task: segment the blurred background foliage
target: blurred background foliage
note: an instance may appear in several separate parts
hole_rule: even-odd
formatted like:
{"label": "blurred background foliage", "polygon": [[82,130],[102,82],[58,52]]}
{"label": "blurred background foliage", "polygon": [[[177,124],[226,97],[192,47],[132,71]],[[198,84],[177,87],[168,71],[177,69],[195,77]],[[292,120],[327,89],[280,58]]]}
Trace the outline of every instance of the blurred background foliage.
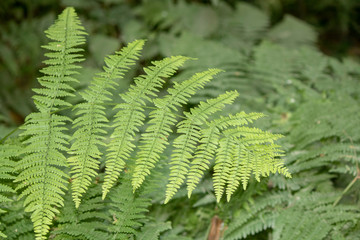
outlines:
{"label": "blurred background foliage", "polygon": [[[180,191],[172,202],[165,206],[161,205],[161,186],[166,187],[160,170],[154,181],[158,182],[157,188],[147,197],[153,199],[148,216],[166,224],[171,220],[172,230],[163,233],[163,239],[206,239],[214,226],[227,239],[359,239],[360,233],[359,192],[360,114],[360,67],[358,62],[360,54],[360,0],[270,0],[266,1],[256,0],[245,1],[227,0],[190,1],[180,0],[65,0],[1,0],[0,5],[0,123],[0,136],[4,136],[23,122],[26,115],[34,110],[31,99],[31,88],[36,86],[44,51],[40,46],[45,44],[46,39],[43,33],[66,6],[74,6],[89,34],[86,49],[86,61],[80,75],[81,80],[76,89],[80,90],[87,86],[92,77],[103,65],[103,57],[135,39],[147,39],[144,53],[137,69],[126,76],[119,90],[126,89],[131,82],[132,77],[142,71],[141,67],[156,59],[178,54],[198,58],[181,71],[170,81],[181,81],[195,72],[214,67],[225,69],[223,73],[190,101],[194,105],[204,98],[235,89],[240,93],[240,98],[228,112],[257,111],[267,114],[267,118],[257,122],[257,126],[286,135],[281,141],[286,153],[285,161],[294,177],[289,181],[277,175],[262,183],[252,182],[246,191],[239,190],[230,203],[216,204],[209,176],[205,178],[190,200],[186,200],[185,191]],[[12,226],[15,219],[5,215],[2,221]],[[21,207],[17,204],[8,208],[18,212]],[[302,222],[300,216],[306,216],[308,221]],[[24,228],[24,234],[29,234],[30,228]],[[20,239],[16,233],[12,239]],[[322,233],[316,229],[325,229]]]}
{"label": "blurred background foliage", "polygon": [[[21,124],[33,107],[28,100],[31,95],[30,89],[34,87],[43,56],[43,49],[39,47],[46,42],[43,32],[53,21],[58,13],[66,6],[75,6],[89,34],[89,41],[87,47],[87,69],[82,75],[87,80],[93,70],[102,66],[104,56],[117,49],[125,43],[141,38],[148,39],[143,60],[147,61],[174,54],[184,54],[198,57],[202,55],[198,64],[203,66],[222,65],[226,71],[229,67],[241,76],[244,66],[238,66],[235,70],[232,63],[241,61],[242,57],[252,55],[253,47],[266,40],[290,47],[298,47],[302,45],[317,46],[324,53],[341,59],[346,56],[359,57],[360,21],[360,2],[356,0],[321,0],[314,3],[308,0],[237,1],[233,0],[185,1],[151,0],[38,0],[34,1],[20,0],[2,0],[0,4],[0,53],[0,61],[1,101],[0,110],[8,125]],[[241,86],[251,91],[252,86]],[[202,51],[206,48],[212,48],[213,51]]]}

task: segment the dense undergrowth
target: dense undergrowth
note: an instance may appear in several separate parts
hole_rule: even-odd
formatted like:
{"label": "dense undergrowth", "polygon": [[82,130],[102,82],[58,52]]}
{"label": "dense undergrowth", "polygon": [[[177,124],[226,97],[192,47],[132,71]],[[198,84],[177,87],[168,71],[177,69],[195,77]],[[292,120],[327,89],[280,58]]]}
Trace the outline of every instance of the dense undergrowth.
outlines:
{"label": "dense undergrowth", "polygon": [[[142,147],[148,139],[132,133],[127,136],[141,145],[125,167],[114,171],[121,172],[119,180],[108,174],[106,166],[114,159],[113,154],[99,154],[111,143],[110,129],[118,126],[120,132],[122,119],[109,129],[94,128],[93,132],[103,134],[94,140],[93,165],[86,170],[84,183],[77,184],[80,175],[78,155],[74,154],[82,143],[74,144],[83,133],[81,120],[75,120],[78,124],[74,130],[69,130],[71,146],[70,151],[57,147],[72,170],[65,172],[57,191],[64,191],[64,207],[55,201],[56,207],[48,213],[52,222],[47,237],[51,239],[295,239],[359,239],[360,233],[359,189],[360,135],[360,65],[354,60],[346,57],[338,59],[324,55],[316,48],[317,33],[309,24],[289,15],[273,27],[267,14],[246,3],[239,3],[233,8],[220,1],[212,5],[181,1],[144,1],[142,5],[118,4],[113,1],[78,1],[75,7],[89,35],[85,53],[86,60],[79,71],[78,81],[71,85],[76,91],[75,96],[60,95],[71,104],[87,102],[74,110],[61,108],[59,114],[76,119],[94,102],[107,102],[109,96],[105,91],[102,99],[91,96],[97,87],[106,87],[114,103],[133,101],[127,90],[134,76],[144,73],[142,67],[150,66],[150,61],[180,55],[198,59],[184,62],[184,67],[172,78],[164,83],[167,87],[184,82],[196,73],[209,69],[212,80],[196,93],[183,108],[186,112],[201,102],[235,90],[240,94],[234,102],[220,111],[222,116],[244,112],[260,112],[268,116],[256,121],[253,126],[283,135],[276,143],[283,146],[282,159],[292,175],[291,179],[275,174],[256,182],[256,172],[248,181],[246,189],[229,188],[231,199],[228,203],[224,197],[217,203],[219,192],[212,186],[223,186],[222,180],[215,180],[217,158],[209,157],[210,168],[188,198],[189,185],[168,190],[170,167],[171,149],[155,156],[157,164],[150,174],[141,173],[136,166],[143,166],[138,156],[143,157],[147,149]],[[24,144],[32,144],[29,124],[17,129],[27,115],[43,108],[47,102],[35,97],[35,106],[31,100],[30,88],[39,88],[36,78],[43,52],[39,46],[48,44],[42,33],[55,20],[55,15],[48,14],[28,21],[12,22],[2,26],[1,61],[1,150],[0,175],[1,231],[9,239],[34,239],[33,226],[30,216],[35,211],[32,204],[40,199],[28,199],[23,191],[24,181],[20,173],[28,167],[24,161]],[[136,39],[147,39],[140,60],[125,74],[121,72],[114,73],[124,78],[116,85],[102,86],[93,82],[94,73],[99,72],[105,57]],[[150,117],[149,126],[156,123],[160,114],[153,106],[143,112]],[[110,119],[120,110],[128,109],[124,103],[115,108],[110,103],[107,113]],[[175,147],[183,142],[165,131],[159,139],[167,138]],[[172,102],[166,102],[166,91],[161,91],[158,106],[171,106]],[[106,123],[100,108],[94,108],[94,114],[102,125]],[[218,126],[219,114],[208,122],[208,127]],[[142,185],[131,178],[133,174],[146,179]],[[138,125],[139,131],[152,133],[151,129]],[[172,200],[163,205],[167,191]],[[109,76],[99,74],[97,83]],[[255,115],[246,118],[255,120],[262,115]],[[67,103],[58,102],[59,106],[67,108]],[[72,5],[72,1],[63,1],[63,5]],[[58,116],[58,108],[53,108],[54,116]],[[66,121],[59,116],[59,124]],[[55,142],[62,143],[61,135]],[[220,148],[227,146],[222,140]],[[26,206],[31,214],[23,211]],[[84,91],[89,86],[93,91]],[[134,193],[132,188],[141,188]],[[114,138],[124,135],[117,133]]]}

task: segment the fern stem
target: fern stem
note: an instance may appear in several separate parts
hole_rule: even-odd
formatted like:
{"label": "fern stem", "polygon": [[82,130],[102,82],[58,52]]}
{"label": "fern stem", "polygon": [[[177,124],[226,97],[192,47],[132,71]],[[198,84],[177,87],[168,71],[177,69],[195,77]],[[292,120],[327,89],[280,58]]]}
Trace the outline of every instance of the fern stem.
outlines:
{"label": "fern stem", "polygon": [[18,130],[19,130],[22,125],[18,126],[18,127],[14,129],[5,136],[0,140],[0,144],[4,144],[2,143],[5,142],[7,138],[11,136],[13,134]]}
{"label": "fern stem", "polygon": [[336,200],[333,204],[334,207],[338,204],[343,197],[350,189],[356,182],[359,178],[360,180],[360,173],[359,170],[357,176],[353,179],[343,191],[341,194]]}

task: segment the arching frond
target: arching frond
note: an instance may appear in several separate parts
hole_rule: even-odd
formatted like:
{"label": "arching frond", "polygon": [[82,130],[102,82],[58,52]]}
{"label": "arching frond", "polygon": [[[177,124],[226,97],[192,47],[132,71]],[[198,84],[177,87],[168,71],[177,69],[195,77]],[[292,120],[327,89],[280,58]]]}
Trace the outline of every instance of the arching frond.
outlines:
{"label": "arching frond", "polygon": [[200,180],[205,171],[208,169],[210,162],[213,158],[215,154],[215,151],[219,143],[220,131],[225,129],[231,126],[241,126],[246,124],[251,123],[255,120],[264,116],[262,113],[254,113],[246,114],[245,112],[241,112],[235,115],[230,115],[226,117],[221,116],[221,117],[212,121],[207,123],[208,126],[209,127],[201,130],[201,138],[200,143],[197,147],[187,178],[187,183],[188,197],[190,197],[192,192]]}
{"label": "arching frond", "polygon": [[16,166],[15,170],[20,172],[15,181],[20,183],[16,189],[24,189],[19,197],[25,197],[25,210],[32,213],[30,218],[33,222],[36,239],[45,239],[55,214],[59,212],[58,208],[63,205],[63,200],[62,196],[65,190],[68,176],[62,169],[67,166],[65,157],[62,152],[68,150],[65,146],[69,137],[63,132],[67,129],[64,125],[66,121],[70,121],[70,118],[53,113],[61,107],[71,105],[63,99],[63,97],[72,96],[70,83],[76,81],[72,76],[75,74],[78,67],[74,64],[82,60],[79,46],[85,42],[85,33],[73,8],[66,8],[55,23],[46,31],[47,37],[54,41],[44,47],[52,52],[45,55],[50,59],[44,61],[47,66],[41,71],[45,75],[39,78],[39,83],[44,88],[34,89],[37,94],[33,97],[39,112],[33,113],[28,116],[23,127],[24,131],[22,135],[29,138],[23,143],[26,145],[22,152],[24,156],[20,162]]}
{"label": "arching frond", "polygon": [[174,87],[168,90],[169,94],[162,98],[154,100],[155,106],[158,108],[150,113],[150,117],[149,126],[143,135],[142,133],[142,139],[139,152],[137,156],[136,165],[132,181],[134,190],[136,189],[141,185],[145,178],[150,172],[154,165],[159,159],[161,154],[164,150],[167,143],[167,136],[171,133],[171,128],[176,122],[174,111],[177,111],[177,107],[185,104],[187,99],[199,89],[203,87],[205,83],[211,80],[213,76],[222,70],[216,69],[208,69],[210,70],[193,75],[190,79],[186,80],[179,84],[175,83]]}
{"label": "arching frond", "polygon": [[227,183],[227,198],[229,202],[232,193],[235,191],[241,179],[241,181],[245,190],[251,173],[255,175],[256,180],[260,182],[260,176],[268,176],[270,172],[274,173],[277,172],[291,178],[291,176],[286,167],[283,166],[283,161],[278,157],[282,155],[282,151],[278,148],[281,147],[272,143],[282,135],[269,133],[256,128],[251,128],[242,126],[234,129],[229,129],[224,131],[224,136],[220,141],[220,146],[218,149],[214,169],[214,187],[217,200],[219,201],[223,193],[223,189]]}
{"label": "arching frond", "polygon": [[200,133],[201,127],[205,122],[210,114],[214,113],[223,109],[226,104],[231,104],[238,95],[237,91],[232,91],[221,95],[214,99],[211,99],[206,102],[200,102],[199,106],[186,113],[185,114],[186,119],[182,121],[178,124],[178,132],[180,135],[175,140],[173,144],[175,148],[171,157],[171,162],[169,183],[167,186],[165,204],[169,201],[179,188],[182,183],[183,183],[188,171],[191,158],[196,146],[200,139]]}
{"label": "arching frond", "polygon": [[77,208],[79,206],[81,197],[86,191],[91,182],[92,177],[96,176],[100,158],[102,154],[97,147],[104,144],[104,137],[102,136],[105,132],[106,124],[108,120],[105,113],[103,103],[110,101],[111,94],[108,90],[118,85],[117,80],[123,77],[124,73],[128,70],[130,66],[134,65],[144,44],[144,40],[139,40],[131,43],[120,51],[113,55],[108,56],[105,60],[106,65],[103,72],[98,74],[91,83],[90,87],[81,94],[85,101],[77,105],[78,110],[77,113],[78,117],[74,121],[74,125],[77,129],[72,138],[75,140],[69,151],[73,156],[68,159],[69,165],[71,166],[72,188],[73,198]]}
{"label": "arching frond", "polygon": [[125,168],[125,160],[128,158],[135,147],[132,142],[138,129],[143,123],[145,118],[144,109],[147,101],[151,100],[150,96],[157,96],[155,94],[162,85],[164,81],[164,78],[172,76],[178,68],[184,64],[189,58],[181,56],[176,56],[174,57],[166,58],[160,61],[154,61],[152,66],[144,68],[144,70],[147,75],[141,75],[135,79],[135,85],[130,86],[129,90],[125,93],[120,95],[124,102],[116,106],[115,109],[119,109],[115,116],[114,131],[110,138],[112,138],[108,146],[108,152],[106,158],[106,174],[103,186],[103,198],[105,198],[110,189],[116,181],[120,173]]}

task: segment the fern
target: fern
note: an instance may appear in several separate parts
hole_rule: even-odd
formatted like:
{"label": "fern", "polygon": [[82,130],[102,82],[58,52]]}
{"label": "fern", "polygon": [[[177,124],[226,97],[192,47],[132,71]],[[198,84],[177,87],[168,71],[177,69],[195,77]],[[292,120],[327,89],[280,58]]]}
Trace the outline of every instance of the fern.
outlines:
{"label": "fern", "polygon": [[230,223],[225,233],[224,239],[230,240],[235,239],[240,239],[245,238],[250,235],[274,226],[275,218],[279,213],[275,210],[278,206],[282,207],[288,201],[291,196],[288,193],[284,192],[282,193],[272,194],[268,194],[265,196],[256,199],[256,203],[252,205],[248,211],[241,209],[234,220],[230,222]]}
{"label": "fern", "polygon": [[33,224],[29,218],[29,214],[24,211],[23,205],[23,201],[12,201],[10,205],[6,207],[6,213],[1,216],[1,222],[3,223],[0,227],[1,231],[6,235],[6,240],[24,240],[35,239],[33,228]]}
{"label": "fern", "polygon": [[72,168],[72,184],[73,198],[77,208],[80,203],[80,198],[90,184],[91,178],[96,176],[99,163],[98,159],[102,156],[97,146],[104,145],[104,138],[102,135],[107,132],[104,129],[108,121],[105,115],[103,103],[109,101],[112,94],[108,90],[119,84],[114,80],[121,78],[138,57],[139,53],[145,41],[134,41],[117,53],[106,58],[105,61],[107,65],[104,69],[104,72],[97,75],[88,90],[81,94],[86,102],[77,105],[79,117],[74,121],[74,125],[77,129],[73,136],[74,142],[69,152],[76,156],[68,158],[69,164]]}
{"label": "fern", "polygon": [[48,66],[41,71],[45,75],[39,79],[39,83],[44,88],[34,89],[37,94],[33,97],[37,108],[39,112],[30,114],[26,119],[26,124],[21,128],[25,131],[21,135],[30,137],[23,142],[26,146],[22,152],[24,156],[20,162],[16,166],[15,170],[20,172],[15,181],[20,183],[16,189],[24,189],[19,197],[25,197],[26,211],[32,212],[31,217],[34,227],[36,239],[45,239],[54,216],[59,212],[57,208],[63,205],[63,196],[68,176],[62,169],[66,166],[66,159],[62,152],[65,151],[68,137],[64,132],[67,128],[64,126],[66,122],[71,120],[67,117],[53,113],[61,107],[71,105],[61,98],[74,95],[69,92],[73,90],[69,83],[76,81],[72,76],[78,67],[74,64],[82,60],[79,52],[82,51],[78,46],[84,43],[84,31],[77,17],[73,8],[67,8],[59,17],[57,21],[46,31],[47,37],[54,41],[43,47],[53,52],[45,54],[49,59],[44,61]]}
{"label": "fern", "polygon": [[224,131],[224,137],[219,141],[220,147],[218,148],[216,160],[214,168],[214,187],[216,196],[219,201],[223,193],[223,189],[226,183],[228,184],[227,191],[227,197],[228,201],[238,185],[240,180],[242,183],[245,190],[251,173],[255,175],[256,180],[260,182],[260,176],[268,176],[271,171],[273,173],[278,172],[288,177],[292,176],[283,165],[282,160],[276,157],[281,156],[281,150],[279,150],[279,146],[272,144],[275,140],[282,136],[280,135],[273,134],[254,128],[242,127],[238,127],[234,129],[229,129]]}
{"label": "fern", "polygon": [[246,114],[244,111],[234,115],[230,115],[226,117],[221,117],[210,122],[207,122],[208,128],[202,129],[201,138],[200,143],[197,148],[187,177],[187,183],[188,197],[190,197],[192,192],[196,186],[199,182],[204,172],[208,169],[210,162],[213,158],[215,154],[215,151],[219,142],[220,135],[220,131],[231,126],[239,126],[251,123],[255,120],[263,116],[263,114],[259,113],[254,113]]}
{"label": "fern", "polygon": [[275,224],[274,239],[312,239],[316,240],[325,239],[328,235],[332,240],[336,234],[345,238],[346,234],[356,223],[359,219],[359,212],[357,208],[353,206],[338,206],[334,207],[332,203],[335,199],[337,195],[321,194],[315,194],[309,195],[303,194],[303,196],[297,196],[295,201],[291,203],[290,207],[282,211],[278,218],[276,219]]}
{"label": "fern", "polygon": [[169,94],[162,99],[155,99],[155,105],[158,109],[151,112],[150,115],[151,120],[149,122],[150,125],[142,136],[142,141],[140,146],[140,150],[137,156],[135,172],[134,170],[133,185],[134,189],[138,188],[143,181],[146,175],[149,175],[149,170],[154,167],[154,165],[158,160],[165,147],[167,137],[171,131],[171,127],[176,121],[174,113],[170,110],[176,110],[176,107],[180,106],[185,103],[187,98],[194,94],[196,90],[200,88],[216,74],[220,71],[217,69],[209,69],[211,70],[196,74],[194,76],[180,84],[175,84],[174,88],[168,90]]}
{"label": "fern", "polygon": [[171,229],[171,225],[170,222],[157,222],[153,223],[149,223],[145,224],[145,226],[141,228],[141,232],[136,235],[136,239],[141,240],[158,240],[159,238],[160,233],[165,231]]}
{"label": "fern", "polygon": [[145,219],[145,214],[148,210],[147,209],[151,203],[149,199],[140,195],[136,197],[133,193],[130,178],[130,174],[126,174],[122,179],[128,181],[123,181],[123,183],[115,188],[110,194],[110,199],[111,201],[109,213],[111,214],[113,220],[112,224],[113,225],[109,227],[109,231],[113,234],[112,239],[127,239],[131,236],[136,234],[138,229],[142,226]]}
{"label": "fern", "polygon": [[114,131],[112,135],[112,139],[108,146],[108,152],[106,162],[106,174],[103,186],[103,197],[104,199],[110,189],[125,166],[125,160],[129,157],[135,146],[131,142],[133,141],[135,133],[137,132],[139,127],[143,124],[145,117],[144,113],[145,101],[150,100],[150,96],[154,96],[154,94],[164,81],[161,77],[168,77],[174,74],[175,70],[181,66],[188,58],[180,56],[176,57],[167,58],[161,61],[154,61],[153,66],[143,69],[147,75],[142,75],[135,79],[135,85],[131,86],[127,93],[121,94],[121,97],[124,101],[124,103],[116,105],[115,109],[120,109],[115,116]]}
{"label": "fern", "polygon": [[273,228],[273,239],[312,239],[317,240],[330,238],[334,240],[334,236],[342,236],[343,239],[350,230],[355,226],[359,218],[358,208],[351,206],[339,206],[333,207],[332,202],[337,198],[335,194],[316,193],[312,194],[303,193],[292,196],[286,193],[280,193],[273,195],[266,195],[259,199],[256,199],[256,203],[247,211],[241,210],[235,220],[231,222],[225,233],[224,239],[228,240],[237,239],[244,239],[251,235],[269,228]]}
{"label": "fern", "polygon": [[200,140],[200,128],[202,124],[208,117],[211,114],[221,110],[227,104],[232,103],[239,93],[234,91],[232,92],[228,92],[214,99],[211,99],[206,102],[200,102],[199,106],[192,109],[189,113],[185,113],[186,120],[181,121],[178,125],[178,131],[181,135],[175,139],[174,144],[175,150],[171,157],[171,162],[169,183],[167,187],[165,203],[169,201],[183,182],[188,171],[189,165],[189,161],[195,148],[195,144]]}
{"label": "fern", "polygon": [[[121,102],[113,101],[113,92],[118,91],[118,82],[136,61],[144,44],[143,40],[134,41],[120,51],[106,58],[104,71],[96,75],[88,88],[80,94],[82,101],[74,106],[65,100],[73,96],[76,70],[80,67],[75,64],[83,60],[79,46],[85,42],[85,32],[73,9],[67,7],[46,33],[52,41],[44,47],[51,52],[46,54],[44,76],[38,79],[41,87],[33,90],[36,94],[33,98],[38,111],[30,114],[26,119],[21,135],[25,138],[20,161],[14,165],[15,182],[19,184],[15,190],[21,190],[18,198],[23,200],[25,211],[30,213],[36,239],[106,239],[143,238],[147,236],[157,239],[161,233],[170,228],[170,223],[153,223],[146,214],[151,203],[150,195],[146,189],[146,181],[160,163],[170,167],[169,177],[162,175],[161,180],[167,179],[164,202],[168,203],[180,189],[186,180],[188,196],[202,192],[197,187],[203,188],[210,180],[199,185],[200,179],[213,164],[213,183],[218,203],[225,191],[228,202],[241,183],[245,189],[252,174],[258,182],[261,177],[267,177],[272,173],[278,173],[290,178],[290,173],[283,165],[281,157],[283,152],[275,142],[281,135],[266,132],[254,127],[244,126],[263,116],[263,114],[242,112],[224,116],[225,106],[234,103],[238,95],[238,91],[212,92],[210,99],[203,98],[201,102],[193,106],[187,105],[192,97],[214,78],[224,76],[231,78],[227,88],[231,91],[238,72],[245,69],[236,65],[238,60],[243,62],[246,58],[241,54],[234,54],[230,48],[226,48],[224,65],[220,59],[215,60],[231,73],[219,74],[222,70],[215,68],[189,74],[185,80],[176,79],[166,92],[160,92],[167,78],[173,77],[190,57],[174,56],[151,62],[151,66],[143,67],[144,74],[137,77],[127,91],[120,95]],[[105,173],[100,192],[99,178],[92,184],[94,177],[103,170],[100,164],[104,153]],[[74,122],[66,113],[59,113],[70,108],[76,110]],[[110,117],[105,106],[114,104],[115,115]],[[190,71],[205,67],[207,62],[201,62]],[[169,239],[179,234],[174,230],[168,234]],[[68,125],[72,125],[74,132],[70,138]],[[107,202],[100,203],[100,194],[103,200],[109,195]],[[24,224],[24,233],[28,234],[28,224]],[[267,228],[274,217],[269,215]],[[186,189],[177,195],[186,196]],[[112,132],[107,138],[108,126]],[[69,181],[72,190],[67,192]],[[156,203],[162,202],[157,195]],[[211,186],[206,186],[206,191],[210,191]],[[219,46],[210,42],[208,46]],[[73,143],[68,150],[68,142]],[[2,165],[0,171],[7,170]],[[251,229],[259,230],[257,225]],[[173,154],[167,154],[171,148]],[[71,205],[71,198],[76,204]],[[70,165],[70,182],[68,171]]]}
{"label": "fern", "polygon": [[50,234],[51,239],[57,240],[74,239],[80,240],[85,239],[83,240],[109,239],[109,236],[107,232],[107,224],[110,224],[110,216],[106,212],[106,207],[101,200],[101,189],[100,184],[97,182],[90,185],[83,199],[83,204],[76,208],[72,201],[70,193],[65,196],[64,207],[56,219],[57,226]]}
{"label": "fern", "polygon": [[[18,143],[9,141],[6,141],[6,142],[0,145],[0,178],[2,181],[0,184],[0,204],[2,205],[5,203],[11,202],[13,200],[9,198],[8,193],[15,193],[15,190],[9,184],[11,180],[15,179],[15,177],[12,173],[15,165],[16,164],[14,160],[12,158],[16,157],[21,149],[21,148]],[[0,237],[5,238],[7,237],[4,233],[0,231]],[[0,210],[0,214],[2,214],[6,212],[5,210],[1,209]],[[4,183],[9,182],[6,184]]]}

